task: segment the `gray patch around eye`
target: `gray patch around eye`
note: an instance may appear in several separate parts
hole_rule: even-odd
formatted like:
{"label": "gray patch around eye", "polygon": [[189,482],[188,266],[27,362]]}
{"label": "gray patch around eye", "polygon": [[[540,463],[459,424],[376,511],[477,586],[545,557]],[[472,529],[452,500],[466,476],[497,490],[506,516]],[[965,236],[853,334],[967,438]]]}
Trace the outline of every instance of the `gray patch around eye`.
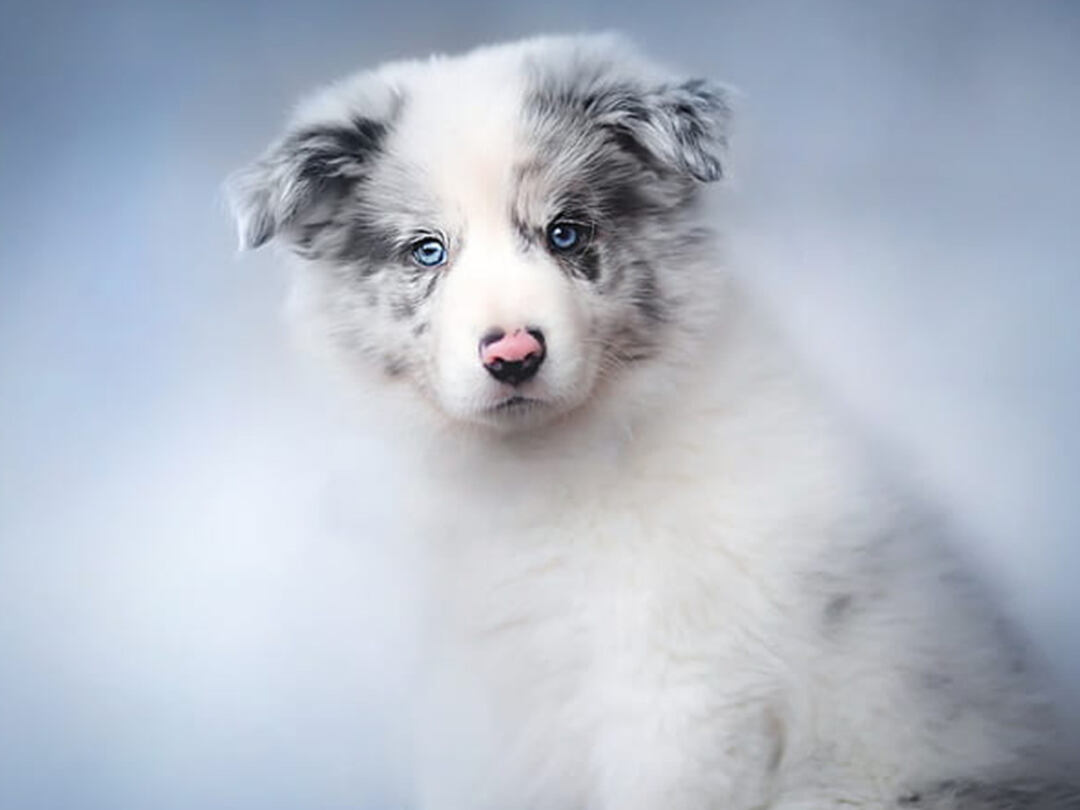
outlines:
{"label": "gray patch around eye", "polygon": [[[355,220],[345,223],[339,219],[321,222],[302,242],[294,241],[289,244],[293,252],[305,259],[327,261],[339,266],[348,267],[351,273],[364,278],[378,274],[392,258],[393,242],[390,232],[380,228],[362,225]],[[342,216],[347,217],[348,211],[341,211]]]}
{"label": "gray patch around eye", "polygon": [[429,321],[421,321],[413,326],[412,331],[413,336],[418,338],[424,335],[429,329]]}
{"label": "gray patch around eye", "polygon": [[362,273],[365,267],[371,271],[394,258],[397,245],[396,235],[394,231],[373,221],[366,213],[365,206],[345,203],[341,212],[342,222],[331,226],[323,231],[324,252],[321,258],[330,258],[340,262],[358,262]]}
{"label": "gray patch around eye", "polygon": [[557,259],[571,274],[590,282],[596,282],[600,272],[600,260],[597,250],[593,247],[589,246],[579,252],[557,255]]}

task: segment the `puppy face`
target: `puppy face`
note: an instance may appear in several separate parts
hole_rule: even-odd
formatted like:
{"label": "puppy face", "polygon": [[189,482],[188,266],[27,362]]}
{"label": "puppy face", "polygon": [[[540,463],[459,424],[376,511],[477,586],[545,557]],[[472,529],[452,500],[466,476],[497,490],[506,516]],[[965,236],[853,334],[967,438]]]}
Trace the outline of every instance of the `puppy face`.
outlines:
{"label": "puppy face", "polygon": [[601,382],[634,373],[635,366],[661,360],[672,336],[710,288],[704,276],[715,271],[707,233],[695,220],[699,184],[719,178],[728,109],[719,91],[703,82],[672,80],[634,57],[617,39],[589,37],[538,40],[479,50],[458,58],[393,64],[329,88],[304,106],[282,139],[258,162],[231,178],[229,190],[244,246],[256,247],[276,237],[299,259],[318,292],[318,317],[352,362],[377,365],[387,376],[404,381],[451,419],[519,431],[550,421],[601,395]]}

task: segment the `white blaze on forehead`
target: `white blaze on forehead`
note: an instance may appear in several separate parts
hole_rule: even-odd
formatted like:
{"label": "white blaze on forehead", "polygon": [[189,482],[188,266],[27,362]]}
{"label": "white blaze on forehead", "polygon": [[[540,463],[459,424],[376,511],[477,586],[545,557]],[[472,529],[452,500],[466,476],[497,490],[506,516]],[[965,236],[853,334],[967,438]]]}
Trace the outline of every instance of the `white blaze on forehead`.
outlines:
{"label": "white blaze on forehead", "polygon": [[491,59],[435,59],[415,65],[408,80],[406,104],[387,144],[388,151],[423,172],[425,185],[433,192],[453,222],[431,223],[431,227],[490,226],[500,221],[510,229],[509,210],[513,171],[521,156],[520,123],[524,84],[517,64],[492,64]]}

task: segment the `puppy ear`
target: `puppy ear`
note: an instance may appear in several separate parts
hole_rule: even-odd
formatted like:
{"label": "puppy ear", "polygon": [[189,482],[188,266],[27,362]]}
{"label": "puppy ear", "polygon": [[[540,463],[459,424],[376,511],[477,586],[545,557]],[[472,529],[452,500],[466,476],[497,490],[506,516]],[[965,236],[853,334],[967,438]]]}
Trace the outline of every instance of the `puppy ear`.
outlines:
{"label": "puppy ear", "polygon": [[350,196],[365,177],[372,158],[378,151],[387,131],[386,124],[365,117],[353,117],[346,120],[309,125],[288,134],[273,146],[254,164],[233,174],[226,182],[225,193],[237,224],[241,248],[257,248],[279,234],[310,222],[313,217],[330,212]]}
{"label": "puppy ear", "polygon": [[676,84],[665,84],[651,90],[640,90],[636,88],[611,87],[586,99],[586,109],[601,126],[609,130],[620,145],[661,168],[686,174],[702,182],[715,181],[723,177],[731,110],[725,90],[702,79],[695,79]]}

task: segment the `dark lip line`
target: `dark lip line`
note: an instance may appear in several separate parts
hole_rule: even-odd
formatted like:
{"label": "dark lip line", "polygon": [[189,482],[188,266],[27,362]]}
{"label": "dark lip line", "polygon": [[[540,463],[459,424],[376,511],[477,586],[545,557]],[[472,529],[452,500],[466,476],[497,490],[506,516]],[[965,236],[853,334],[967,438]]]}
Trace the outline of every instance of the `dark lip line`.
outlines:
{"label": "dark lip line", "polygon": [[505,399],[488,408],[488,412],[499,412],[517,408],[537,405],[542,404],[542,400],[526,397],[519,395],[513,395]]}

